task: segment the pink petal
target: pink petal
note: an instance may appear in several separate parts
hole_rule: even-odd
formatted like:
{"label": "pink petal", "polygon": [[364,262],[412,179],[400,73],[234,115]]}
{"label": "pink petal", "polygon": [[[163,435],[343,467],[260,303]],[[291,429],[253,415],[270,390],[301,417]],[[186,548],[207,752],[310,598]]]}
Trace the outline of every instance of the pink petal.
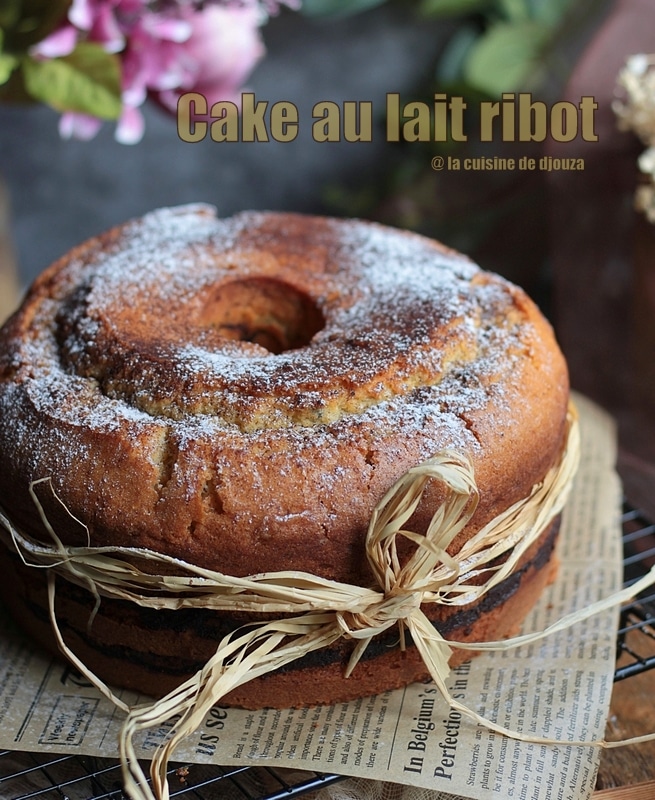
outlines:
{"label": "pink petal", "polygon": [[232,82],[225,81],[209,84],[203,83],[198,85],[193,89],[205,97],[209,111],[216,102],[228,101],[234,103],[237,107],[241,108],[241,95],[244,89],[240,84],[236,87]]}
{"label": "pink petal", "polygon": [[161,42],[159,47],[153,47],[143,58],[142,66],[147,86],[151,89],[161,91],[178,88],[187,80],[189,75],[184,63],[179,57],[178,48],[170,43]]}
{"label": "pink petal", "polygon": [[[236,88],[245,80],[265,51],[259,30],[260,16],[257,8],[245,6],[224,7],[220,6],[207,6],[193,16],[193,32],[188,42],[183,45],[185,55],[196,67],[195,72],[198,77],[198,82],[207,85],[230,85]],[[189,85],[183,88],[194,88]]]}
{"label": "pink petal", "polygon": [[124,16],[126,18],[133,18],[142,17],[146,12],[152,0],[94,0],[97,2],[108,2],[116,7],[120,16]]}
{"label": "pink petal", "polygon": [[125,106],[118,122],[115,134],[115,140],[122,144],[136,144],[142,139],[145,128],[145,121],[140,111],[136,108],[129,106]]}
{"label": "pink petal", "polygon": [[92,6],[92,0],[74,0],[68,11],[68,19],[73,25],[82,30],[90,30],[93,23],[94,13]]}
{"label": "pink petal", "polygon": [[61,117],[59,121],[59,132],[61,137],[65,139],[73,138],[86,141],[92,139],[97,133],[102,125],[102,120],[92,116],[75,112],[66,112]]}
{"label": "pink petal", "polygon": [[30,49],[30,54],[40,57],[48,59],[60,57],[69,55],[74,49],[77,43],[78,31],[70,25],[66,25],[48,36]]}
{"label": "pink petal", "polygon": [[105,6],[98,9],[97,15],[90,31],[90,39],[101,44],[106,52],[113,53],[121,52],[125,45],[125,38],[120,28],[113,12],[109,7]]}
{"label": "pink petal", "polygon": [[124,105],[137,106],[141,105],[145,101],[147,93],[147,86],[142,54],[144,52],[143,48],[133,49],[128,48],[122,59],[122,74],[121,78],[122,88],[122,97]]}
{"label": "pink petal", "polygon": [[123,103],[132,107],[137,107],[143,104],[147,98],[147,87],[143,81],[135,82],[130,86],[123,89],[121,96]]}
{"label": "pink petal", "polygon": [[144,26],[151,34],[157,38],[179,43],[187,41],[191,35],[192,31],[191,23],[187,20],[170,18],[155,15],[151,15],[149,19],[144,20]]}
{"label": "pink petal", "polygon": [[175,112],[177,108],[178,100],[180,95],[179,91],[165,90],[157,93],[157,98],[164,107],[170,111]]}

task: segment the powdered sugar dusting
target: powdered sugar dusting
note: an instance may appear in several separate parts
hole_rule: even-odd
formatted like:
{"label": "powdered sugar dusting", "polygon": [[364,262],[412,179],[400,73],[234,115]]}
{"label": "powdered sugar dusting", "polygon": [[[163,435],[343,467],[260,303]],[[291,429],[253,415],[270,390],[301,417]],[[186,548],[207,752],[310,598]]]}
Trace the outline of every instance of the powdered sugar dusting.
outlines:
{"label": "powdered sugar dusting", "polygon": [[[503,281],[486,277],[475,265],[421,237],[370,224],[259,213],[242,214],[228,220],[216,220],[209,206],[160,210],[124,227],[116,242],[77,257],[53,280],[50,297],[40,299],[34,322],[22,342],[13,342],[7,357],[38,414],[103,431],[127,424],[135,430],[174,429],[180,438],[217,435],[221,430],[245,437],[263,434],[291,439],[340,440],[362,426],[387,427],[410,434],[427,429],[425,448],[434,448],[435,430],[446,447],[465,440],[469,448],[477,446],[467,418],[479,408],[503,409],[515,360],[522,356],[531,333],[517,317],[512,288]],[[222,338],[205,317],[221,286],[238,279],[271,276],[309,296],[326,322],[307,346],[272,354],[253,342]],[[7,412],[15,398],[11,390],[0,395],[2,410]]]}

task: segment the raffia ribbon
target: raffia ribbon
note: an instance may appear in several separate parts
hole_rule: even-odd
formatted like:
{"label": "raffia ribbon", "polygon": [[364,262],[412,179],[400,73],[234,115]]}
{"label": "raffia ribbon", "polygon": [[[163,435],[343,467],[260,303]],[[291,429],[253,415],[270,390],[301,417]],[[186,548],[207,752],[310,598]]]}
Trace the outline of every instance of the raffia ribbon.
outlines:
{"label": "raffia ribbon", "polygon": [[[432,603],[463,605],[476,600],[512,573],[525,552],[564,507],[578,465],[580,446],[576,411],[570,406],[567,442],[559,461],[527,497],[507,509],[468,540],[455,555],[446,551],[476,510],[478,495],[470,461],[454,451],[445,451],[408,471],[381,500],[372,516],[366,538],[366,553],[378,587],[368,588],[331,581],[297,571],[275,572],[237,578],[202,568],[168,556],[136,548],[66,547],[44,515],[33,485],[30,490],[54,545],[23,535],[0,510],[0,521],[26,565],[47,568],[51,622],[61,650],[99,690],[127,713],[119,743],[125,789],[133,800],[167,800],[169,796],[165,770],[176,745],[200,726],[210,708],[234,688],[345,637],[357,640],[346,672],[350,675],[373,636],[393,626],[409,631],[432,677],[448,704],[491,730],[526,741],[553,744],[554,740],[514,732],[484,718],[451,698],[446,685],[451,647],[478,650],[505,649],[534,641],[624,601],[655,581],[653,573],[634,586],[564,618],[546,630],[499,642],[465,643],[444,641],[420,607]],[[203,669],[159,701],[130,709],[70,651],[59,632],[55,610],[55,577],[59,575],[90,590],[96,597],[121,598],[149,608],[194,608],[287,614],[296,616],[241,629],[225,637]],[[424,536],[404,529],[429,480],[441,480],[448,489],[446,500],[434,515]],[[159,747],[151,762],[151,786],[137,760],[133,742],[137,733],[173,719],[177,719],[170,737]],[[414,553],[402,564],[396,546],[399,535],[415,544]],[[169,575],[152,574],[137,567],[140,559],[165,565]],[[616,742],[565,742],[569,745],[615,746]]]}

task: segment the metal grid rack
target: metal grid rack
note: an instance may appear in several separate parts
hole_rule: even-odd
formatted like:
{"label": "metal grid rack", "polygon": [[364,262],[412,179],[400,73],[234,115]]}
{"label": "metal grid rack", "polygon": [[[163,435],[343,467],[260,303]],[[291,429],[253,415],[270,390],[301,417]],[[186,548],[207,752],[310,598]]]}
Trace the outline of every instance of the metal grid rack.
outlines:
{"label": "metal grid rack", "polygon": [[[0,750],[0,799],[5,800],[126,800],[121,788],[120,771],[116,761],[89,757],[41,755]],[[239,767],[229,768],[203,765],[183,766],[172,766],[169,776],[172,797],[184,800],[290,800],[340,780],[341,776],[266,767]],[[644,593],[622,608],[617,639],[617,663],[615,681],[623,680],[655,667],[655,593]],[[628,586],[646,572],[655,562],[655,526],[638,510],[625,505],[622,519],[623,529],[625,582]]]}
{"label": "metal grid rack", "polygon": [[[655,667],[655,592],[651,588],[639,595],[631,602],[622,607],[617,638],[617,665],[614,678],[615,682],[626,679]],[[625,504],[623,514],[624,582],[627,587],[648,571],[655,562],[655,525],[640,511]]]}
{"label": "metal grid rack", "polygon": [[[121,789],[120,766],[113,760],[87,757],[42,755],[5,751],[0,753],[0,797],[4,800],[127,800]],[[221,767],[201,765],[183,766],[176,765],[169,772],[170,797],[182,800],[289,800],[340,780],[341,776],[266,767]]]}

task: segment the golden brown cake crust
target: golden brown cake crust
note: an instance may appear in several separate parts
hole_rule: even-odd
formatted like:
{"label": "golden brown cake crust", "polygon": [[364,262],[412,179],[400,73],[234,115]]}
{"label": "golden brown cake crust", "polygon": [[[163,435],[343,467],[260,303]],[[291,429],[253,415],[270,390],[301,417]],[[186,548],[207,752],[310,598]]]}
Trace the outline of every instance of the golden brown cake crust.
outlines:
{"label": "golden brown cake crust", "polygon": [[[389,486],[407,469],[447,446],[466,452],[473,463],[482,501],[463,538],[527,492],[556,460],[563,443],[568,392],[567,369],[547,321],[521,290],[429,239],[369,223],[277,213],[245,213],[219,221],[208,206],[159,210],[79,246],[44,273],[0,335],[0,496],[10,516],[34,536],[43,530],[27,491],[30,481],[51,476],[56,494],[89,531],[90,543],[147,547],[230,574],[296,569],[355,584],[371,581],[362,546],[371,511]],[[65,543],[85,543],[85,532],[46,491],[42,497],[47,514]],[[423,525],[439,503],[441,488],[429,486],[415,523]]]}

